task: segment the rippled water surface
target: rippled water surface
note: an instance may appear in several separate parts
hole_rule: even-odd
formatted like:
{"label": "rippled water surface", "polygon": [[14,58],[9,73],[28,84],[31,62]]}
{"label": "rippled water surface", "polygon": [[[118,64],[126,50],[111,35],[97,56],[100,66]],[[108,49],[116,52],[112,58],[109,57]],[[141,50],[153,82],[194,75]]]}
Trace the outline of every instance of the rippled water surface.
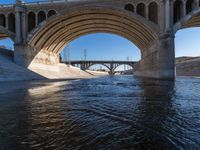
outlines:
{"label": "rippled water surface", "polygon": [[73,150],[79,149],[84,150],[91,150],[96,149],[100,150],[153,149],[200,149],[200,79],[194,78],[178,78],[175,82],[169,81],[158,81],[137,79],[131,76],[117,76],[115,77],[107,77],[69,81],[50,82],[44,81],[24,82],[0,83],[0,150],[14,150],[33,149],[62,150],[66,149]]}

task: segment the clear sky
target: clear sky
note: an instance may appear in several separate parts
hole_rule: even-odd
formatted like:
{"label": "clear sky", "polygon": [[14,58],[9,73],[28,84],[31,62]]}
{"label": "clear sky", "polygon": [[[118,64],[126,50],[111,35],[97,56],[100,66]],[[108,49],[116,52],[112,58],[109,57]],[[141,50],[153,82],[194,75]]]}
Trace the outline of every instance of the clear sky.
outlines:
{"label": "clear sky", "polygon": [[[116,35],[101,33],[97,33],[99,34],[92,34],[84,36],[81,37],[73,41],[69,44],[70,54],[71,61],[72,60],[83,59],[84,57],[84,49],[86,49],[87,53],[87,59],[95,59],[102,60],[100,59],[109,60],[126,60],[128,55],[130,60],[139,60],[140,58],[140,50],[132,43],[126,39],[122,37]],[[200,56],[200,28],[193,28],[189,29],[185,29],[180,31],[176,34],[175,42],[176,52],[176,57],[185,56]],[[14,47],[11,40],[0,40],[0,45],[6,45],[6,47],[10,48]],[[14,0],[0,0],[0,3],[10,3],[14,2]]]}

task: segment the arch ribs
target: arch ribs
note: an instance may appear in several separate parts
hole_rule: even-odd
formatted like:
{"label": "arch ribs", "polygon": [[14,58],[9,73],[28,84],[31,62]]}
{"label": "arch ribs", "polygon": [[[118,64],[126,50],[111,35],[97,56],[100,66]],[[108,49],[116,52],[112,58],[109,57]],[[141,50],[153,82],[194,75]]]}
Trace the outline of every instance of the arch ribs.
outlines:
{"label": "arch ribs", "polygon": [[199,27],[200,25],[200,0],[173,0],[173,5],[172,3],[173,9],[173,30],[175,34],[178,30],[179,30],[183,28],[194,27]]}

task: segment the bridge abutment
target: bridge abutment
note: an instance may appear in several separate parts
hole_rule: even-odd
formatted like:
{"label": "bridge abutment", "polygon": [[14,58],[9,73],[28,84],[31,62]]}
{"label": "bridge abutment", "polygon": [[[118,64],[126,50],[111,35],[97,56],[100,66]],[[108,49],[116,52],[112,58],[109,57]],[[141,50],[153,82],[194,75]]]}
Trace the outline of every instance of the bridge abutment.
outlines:
{"label": "bridge abutment", "polygon": [[34,64],[34,63],[48,65],[55,65],[59,64],[59,55],[56,54],[51,52],[40,50],[42,51],[38,51],[33,48],[32,48],[25,44],[15,44],[14,57],[14,62],[19,65],[27,68]]}
{"label": "bridge abutment", "polygon": [[65,75],[63,72],[63,71],[66,66],[60,65],[59,61],[59,57],[57,54],[41,50],[39,52],[35,50],[27,45],[21,44],[17,44],[15,45],[14,56],[14,62],[18,65],[28,69],[47,78],[56,78],[65,77]]}
{"label": "bridge abutment", "polygon": [[175,76],[175,62],[174,39],[174,35],[169,33],[170,34],[165,34],[161,36],[160,37],[151,47],[142,54],[142,60],[136,64],[134,70],[134,74],[135,76],[151,78],[162,79],[170,79],[174,80]]}

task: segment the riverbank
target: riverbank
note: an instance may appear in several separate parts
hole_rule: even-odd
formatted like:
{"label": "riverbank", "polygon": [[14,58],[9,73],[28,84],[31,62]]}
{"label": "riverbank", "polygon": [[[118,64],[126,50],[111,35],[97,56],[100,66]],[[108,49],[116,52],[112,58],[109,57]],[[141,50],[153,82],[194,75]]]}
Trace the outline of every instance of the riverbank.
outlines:
{"label": "riverbank", "polygon": [[[63,64],[59,64],[59,69],[61,70],[56,70],[45,68],[47,66],[44,66],[40,64],[38,64],[37,68],[35,68],[33,66],[32,70],[27,69],[19,66],[14,63],[13,60],[12,51],[0,50],[0,82],[8,82],[12,81],[12,82],[16,81],[39,80],[67,80],[65,79],[70,80],[88,78],[92,78],[96,76],[104,75],[106,74],[89,71],[84,71],[76,67],[70,66]],[[35,69],[35,73],[34,70],[34,68]]]}
{"label": "riverbank", "polygon": [[200,57],[180,57],[176,59],[176,75],[179,76],[189,76],[200,77]]}
{"label": "riverbank", "polygon": [[13,63],[13,60],[11,56],[10,55],[6,55],[0,54],[0,82],[10,81],[14,81],[31,80],[40,80],[45,79],[45,78],[29,70],[19,66]]}

